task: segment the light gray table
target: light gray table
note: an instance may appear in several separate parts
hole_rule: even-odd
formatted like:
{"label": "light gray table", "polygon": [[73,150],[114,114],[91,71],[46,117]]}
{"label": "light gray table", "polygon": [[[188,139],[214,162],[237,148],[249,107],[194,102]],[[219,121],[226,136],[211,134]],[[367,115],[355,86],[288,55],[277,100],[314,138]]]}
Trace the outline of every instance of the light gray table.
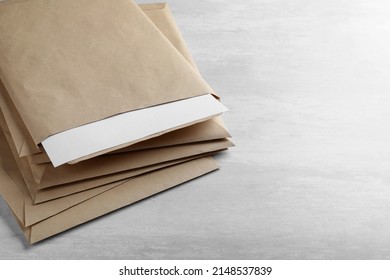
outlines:
{"label": "light gray table", "polygon": [[307,0],[215,1],[197,0],[171,0],[168,1],[203,75],[222,97],[224,103],[232,110],[224,117],[238,147],[218,157],[222,168],[218,172],[194,181],[69,231],[32,247],[27,246],[4,201],[0,200],[0,258],[20,259],[251,259],[390,259],[390,5],[384,1],[342,0],[318,1]]}

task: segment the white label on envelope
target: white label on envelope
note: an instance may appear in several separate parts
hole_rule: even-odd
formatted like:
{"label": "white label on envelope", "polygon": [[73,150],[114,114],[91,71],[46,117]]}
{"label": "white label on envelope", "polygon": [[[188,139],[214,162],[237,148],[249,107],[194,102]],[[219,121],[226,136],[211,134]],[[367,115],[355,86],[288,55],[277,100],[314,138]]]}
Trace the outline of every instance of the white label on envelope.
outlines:
{"label": "white label on envelope", "polygon": [[106,150],[125,145],[129,145],[184,127],[212,118],[221,114],[228,109],[223,105],[210,94],[159,105],[129,112],[117,115],[95,122],[78,127],[53,135],[44,140],[42,144],[52,163],[55,167],[93,155],[98,154]]}

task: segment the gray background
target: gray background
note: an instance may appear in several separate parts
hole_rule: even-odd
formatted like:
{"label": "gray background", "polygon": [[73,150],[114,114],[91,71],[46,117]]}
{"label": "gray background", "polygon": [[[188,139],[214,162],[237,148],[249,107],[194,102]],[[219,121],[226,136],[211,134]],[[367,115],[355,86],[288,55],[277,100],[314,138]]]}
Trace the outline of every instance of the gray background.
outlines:
{"label": "gray background", "polygon": [[26,244],[4,201],[0,199],[0,257],[15,259],[246,259],[390,259],[390,78],[390,6],[385,1],[341,0],[320,1],[306,0],[252,0],[243,1],[169,0],[172,10],[204,77],[222,97],[224,104],[231,109],[224,117],[238,147],[218,157],[221,167],[219,171],[86,224],[31,247]]}

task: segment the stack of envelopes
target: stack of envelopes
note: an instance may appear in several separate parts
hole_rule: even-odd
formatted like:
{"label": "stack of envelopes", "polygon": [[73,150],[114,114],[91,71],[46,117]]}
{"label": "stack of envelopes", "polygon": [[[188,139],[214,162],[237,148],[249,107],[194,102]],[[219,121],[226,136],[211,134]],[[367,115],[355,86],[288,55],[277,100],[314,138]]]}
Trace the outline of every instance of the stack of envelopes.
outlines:
{"label": "stack of envelopes", "polygon": [[0,192],[15,216],[28,241],[34,243],[90,220],[215,170],[219,167],[211,156],[232,146],[229,135],[220,116],[226,109],[198,71],[175,22],[166,4],[137,5],[131,0],[26,0],[22,1],[6,1],[0,4],[0,121],[2,130],[0,134]]}

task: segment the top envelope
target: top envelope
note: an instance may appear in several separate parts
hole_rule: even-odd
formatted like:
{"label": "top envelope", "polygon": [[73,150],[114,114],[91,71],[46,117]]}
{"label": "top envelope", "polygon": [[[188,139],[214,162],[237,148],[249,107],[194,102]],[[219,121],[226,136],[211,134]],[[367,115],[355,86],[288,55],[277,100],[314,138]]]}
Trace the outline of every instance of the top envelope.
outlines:
{"label": "top envelope", "polygon": [[[34,141],[36,145],[54,135],[124,113],[199,96],[213,92],[210,87],[199,74],[153,24],[132,0],[28,0],[26,1],[8,1],[4,4],[0,4],[0,77]],[[175,127],[182,127],[208,118],[203,117]],[[152,136],[167,132],[170,128],[165,128]],[[132,127],[130,123],[127,129],[140,129]],[[77,160],[77,156],[67,161]]]}

